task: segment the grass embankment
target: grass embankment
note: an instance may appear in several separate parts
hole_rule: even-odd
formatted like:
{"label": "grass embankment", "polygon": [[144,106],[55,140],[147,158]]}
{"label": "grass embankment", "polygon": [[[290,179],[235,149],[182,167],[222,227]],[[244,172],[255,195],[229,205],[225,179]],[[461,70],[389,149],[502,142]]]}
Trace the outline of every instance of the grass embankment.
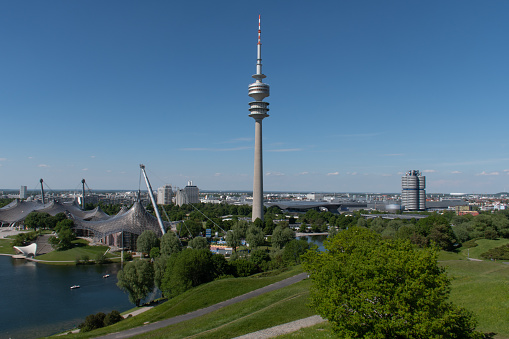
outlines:
{"label": "grass embankment", "polygon": [[[73,264],[78,257],[80,259],[86,256],[91,260],[95,259],[97,255],[103,254],[108,250],[109,246],[89,246],[87,240],[82,239],[78,239],[73,242],[74,247],[68,250],[62,251],[53,251],[49,253],[35,257],[35,259],[39,260],[50,261],[69,261],[69,264]],[[108,252],[106,256],[107,259],[114,258],[118,257]]]}
{"label": "grass embankment", "polygon": [[475,240],[478,246],[467,249],[461,249],[460,253],[465,257],[469,256],[473,258],[485,260],[479,255],[486,252],[490,249],[502,246],[509,243],[509,239],[500,238],[495,240],[481,239]]}
{"label": "grass embankment", "polygon": [[509,308],[508,282],[509,280],[509,265],[500,262],[484,261],[447,261],[440,264],[447,266],[447,273],[452,279],[450,300],[455,304],[463,307],[473,312],[478,322],[478,330],[485,332],[493,332],[497,333],[497,338],[509,338],[509,316],[507,312]]}
{"label": "grass embankment", "polygon": [[[509,243],[509,239],[490,240],[482,239],[476,241],[478,246],[469,249],[461,249],[458,253],[450,252],[441,252],[439,259],[441,265],[446,267],[447,273],[451,280],[451,288],[450,301],[473,312],[478,323],[478,330],[487,333],[493,332],[497,334],[494,338],[503,339],[509,339],[509,317],[507,313],[509,306],[508,284],[509,278],[509,265],[499,261],[471,261],[466,259],[469,251],[470,258],[481,259],[479,255],[492,248]],[[331,338],[330,325],[323,323],[289,334],[277,338]]]}
{"label": "grass embankment", "polygon": [[137,316],[126,319],[114,325],[89,332],[72,335],[74,337],[84,338],[95,337],[136,327],[141,326],[146,322],[154,322],[190,312],[210,306],[282,280],[295,275],[301,273],[302,269],[298,266],[281,273],[273,272],[259,274],[251,277],[241,278],[231,278],[218,280],[194,288]]}
{"label": "grass embankment", "polygon": [[12,241],[13,243],[12,239],[0,239],[0,253],[5,254],[13,255],[15,254],[15,250],[13,248]]}
{"label": "grass embankment", "polygon": [[310,280],[305,280],[290,286],[232,305],[195,319],[170,326],[145,334],[134,337],[137,338],[188,338],[192,337],[207,338],[231,338],[289,322],[310,316],[315,313],[306,306],[309,294]]}

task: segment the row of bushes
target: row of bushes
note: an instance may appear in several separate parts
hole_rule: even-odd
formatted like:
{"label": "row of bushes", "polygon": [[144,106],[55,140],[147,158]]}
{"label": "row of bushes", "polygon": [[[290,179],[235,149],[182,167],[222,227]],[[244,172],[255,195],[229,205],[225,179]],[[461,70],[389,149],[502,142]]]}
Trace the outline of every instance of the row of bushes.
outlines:
{"label": "row of bushes", "polygon": [[86,317],[84,322],[78,326],[81,332],[86,332],[114,324],[124,319],[118,311],[114,310],[107,314],[100,312],[96,314],[91,314]]}

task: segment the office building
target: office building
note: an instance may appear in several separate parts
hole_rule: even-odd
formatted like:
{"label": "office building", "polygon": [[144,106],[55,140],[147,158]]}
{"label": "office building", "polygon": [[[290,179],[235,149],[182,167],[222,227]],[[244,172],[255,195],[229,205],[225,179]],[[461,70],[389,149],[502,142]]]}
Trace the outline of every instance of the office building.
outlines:
{"label": "office building", "polygon": [[165,185],[163,186],[158,188],[157,195],[157,204],[160,205],[165,205],[170,204],[172,203],[173,193],[172,186],[170,185]]}
{"label": "office building", "polygon": [[404,209],[410,211],[425,211],[426,209],[425,177],[420,172],[415,170],[411,170],[406,173],[402,178],[402,195],[401,204]]}
{"label": "office building", "polygon": [[20,189],[20,193],[19,195],[20,199],[26,199],[27,197],[27,186],[21,186]]}
{"label": "office building", "polygon": [[199,190],[197,186],[193,185],[192,181],[189,181],[187,186],[182,189],[177,189],[175,198],[175,202],[178,206],[182,206],[184,204],[191,204],[198,203],[200,202],[199,197]]}

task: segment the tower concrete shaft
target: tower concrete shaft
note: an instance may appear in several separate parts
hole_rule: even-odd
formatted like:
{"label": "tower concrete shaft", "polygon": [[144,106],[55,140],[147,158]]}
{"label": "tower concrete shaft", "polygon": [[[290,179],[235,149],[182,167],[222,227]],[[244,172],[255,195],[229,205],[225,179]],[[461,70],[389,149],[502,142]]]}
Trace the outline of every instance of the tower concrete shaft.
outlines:
{"label": "tower concrete shaft", "polygon": [[253,192],[252,219],[253,223],[259,217],[262,221],[264,216],[263,201],[263,158],[262,135],[262,118],[255,120],[255,138],[254,161],[254,169]]}
{"label": "tower concrete shaft", "polygon": [[250,107],[249,109],[250,113],[249,116],[255,119],[255,141],[254,164],[253,195],[252,222],[259,218],[262,220],[264,215],[263,204],[263,159],[262,136],[262,120],[270,115],[266,114],[269,110],[268,107],[269,103],[262,101],[270,95],[270,86],[261,81],[266,77],[262,72],[261,53],[261,20],[259,15],[258,41],[257,46],[257,54],[256,73],[252,76],[256,81],[249,85],[249,96],[256,100],[249,103]]}

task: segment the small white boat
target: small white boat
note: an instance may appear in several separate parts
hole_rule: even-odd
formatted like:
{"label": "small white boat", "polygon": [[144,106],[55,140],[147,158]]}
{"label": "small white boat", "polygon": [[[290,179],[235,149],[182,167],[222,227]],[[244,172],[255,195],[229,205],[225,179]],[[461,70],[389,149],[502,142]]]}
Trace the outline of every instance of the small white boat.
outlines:
{"label": "small white boat", "polygon": [[109,274],[105,274],[104,276],[103,274],[103,278],[107,278],[111,276]]}
{"label": "small white boat", "polygon": [[75,289],[80,288],[80,285],[74,285],[69,288],[71,289]]}

